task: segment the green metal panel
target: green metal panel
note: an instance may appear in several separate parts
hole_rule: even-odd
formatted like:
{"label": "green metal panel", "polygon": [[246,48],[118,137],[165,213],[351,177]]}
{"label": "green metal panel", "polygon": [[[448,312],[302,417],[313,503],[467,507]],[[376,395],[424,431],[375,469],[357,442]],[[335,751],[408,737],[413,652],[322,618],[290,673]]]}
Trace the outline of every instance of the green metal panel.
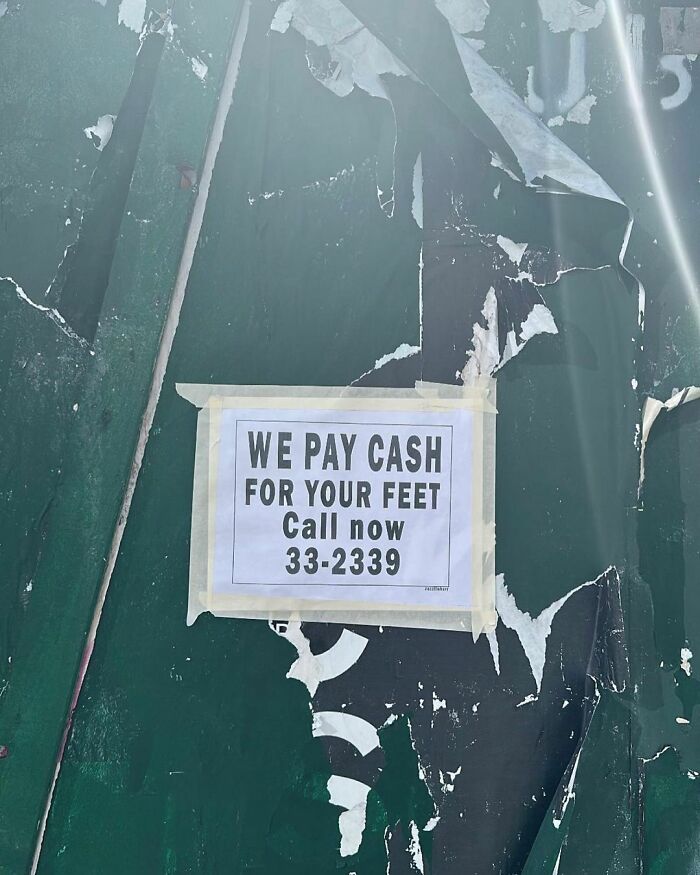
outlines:
{"label": "green metal panel", "polygon": [[[336,70],[326,51],[294,30],[270,31],[275,5],[256,0],[173,350],[44,836],[38,872],[347,873],[466,872],[682,875],[698,869],[696,681],[691,672],[698,612],[698,413],[693,402],[662,414],[651,430],[640,493],[640,409],[646,396],[667,400],[677,388],[698,384],[697,288],[688,288],[667,210],[634,124],[638,116],[622,77],[612,14],[621,10],[630,48],[643,18],[639,83],[673,208],[689,241],[699,219],[692,138],[697,97],[692,64],[690,98],[669,112],[660,103],[681,82],[656,75],[663,44],[656,4],[611,2],[585,35],[590,124],[568,119],[564,93],[573,24],[558,31],[544,19],[569,3],[495,5],[486,18],[483,55],[552,127],[617,190],[635,221],[625,246],[626,209],[575,196],[534,194],[490,164],[489,146],[513,163],[491,121],[475,107],[448,28],[432,2],[345,4],[414,76],[384,78],[389,100],[356,89],[342,98],[321,84]],[[136,35],[117,23],[118,3],[76,2],[68,38],[41,27],[46,7],[28,3],[0,19],[0,34],[27,68],[26,99],[34,95],[47,56],[70,71],[74,38],[91,47],[99,33],[109,47],[94,58],[95,78],[43,89],[41,111],[6,143],[19,162],[8,183],[36,177],[36,191],[9,190],[13,217],[1,267],[38,302],[44,289],[85,335],[101,312],[93,353],[2,283],[3,410],[9,456],[0,542],[8,561],[4,647],[12,660],[0,702],[0,824],[0,872],[27,872],[100,579],[122,498],[193,197],[180,181],[199,166],[240,10],[237,4],[178,5],[161,51],[142,141],[125,138],[138,156],[122,215],[129,155],[98,154],[81,129],[119,106],[130,88],[143,101]],[[264,623],[202,617],[185,626],[196,410],[175,393],[175,382],[345,385],[356,379],[393,387],[422,377],[453,382],[472,347],[473,324],[492,330],[482,309],[490,284],[499,303],[500,356],[509,330],[520,331],[535,301],[547,307],[558,331],[533,337],[498,371],[497,509],[498,631],[490,642],[448,633],[355,627],[369,642],[358,664],[313,694],[286,674],[297,654],[291,644]],[[340,856],[339,807],[329,804],[330,775],[349,775],[371,786],[359,852]],[[312,713],[326,709],[362,715],[379,729],[380,748],[364,758],[340,741],[314,737]],[[33,165],[20,138],[39,141],[58,124],[52,113],[56,94],[74,100],[59,116],[86,111]],[[86,257],[60,255],[76,229],[63,224],[67,191],[92,231]],[[315,654],[334,645],[339,629],[310,623],[303,630]],[[424,229],[416,225],[414,162],[422,152]],[[518,267],[499,249],[498,233],[529,246]],[[89,260],[113,225],[119,229],[115,255]],[[422,350],[377,369],[374,363],[402,343]],[[192,71],[191,55],[205,58],[210,70],[203,84]],[[17,41],[36,30],[46,42],[18,53]],[[95,298],[107,259],[109,280],[103,306]],[[638,278],[644,283],[646,310],[640,325]],[[117,213],[101,223],[103,202]]]}
{"label": "green metal panel", "polygon": [[[3,429],[21,452],[2,459],[6,468],[3,543],[12,572],[3,578],[3,604],[8,608],[7,634],[3,636],[5,681],[0,731],[6,750],[0,787],[1,823],[0,870],[11,874],[26,870],[32,857],[95,600],[127,482],[158,343],[180,256],[194,191],[182,187],[180,165],[198,166],[207,136],[237,12],[234,4],[211,7],[211,19],[194,21],[186,2],[172,13],[179,32],[160,57],[144,131],[126,129],[100,155],[82,131],[102,113],[119,113],[139,48],[139,35],[117,23],[117,4],[66,3],[66,18],[51,28],[52,9],[42,2],[13,6],[0,21],[4,60],[24,46],[20,68],[27,72],[16,78],[17,105],[34,104],[24,123],[30,129],[6,128],[7,149],[17,164],[6,166],[10,203],[6,203],[7,251],[3,259],[14,282],[3,282],[3,305],[13,315],[5,322],[8,383],[3,400]],[[44,307],[43,292],[57,274],[51,295],[61,298],[61,248],[70,241],[63,222],[71,217],[71,227],[92,217],[91,231],[101,222],[93,207],[100,197],[100,165],[120,158],[114,152],[131,149],[134,136],[142,139],[132,179],[126,178],[128,196],[118,215],[104,218],[118,235],[94,350],[67,337],[44,315],[16,296],[15,282]],[[210,81],[204,85],[193,72],[189,56],[197,51],[206,52]],[[20,538],[17,529],[35,533],[32,540]],[[12,237],[23,224],[22,246]],[[51,76],[49,61],[65,76]],[[37,158],[36,148],[44,149],[45,159]]]}

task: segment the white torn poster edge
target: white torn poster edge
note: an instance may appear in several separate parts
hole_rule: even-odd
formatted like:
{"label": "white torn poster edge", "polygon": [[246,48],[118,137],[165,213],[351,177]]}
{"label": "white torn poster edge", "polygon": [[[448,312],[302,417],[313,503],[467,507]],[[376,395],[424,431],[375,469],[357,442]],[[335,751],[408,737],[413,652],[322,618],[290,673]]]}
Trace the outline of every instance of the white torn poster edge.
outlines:
{"label": "white torn poster edge", "polygon": [[521,324],[518,336],[514,326],[507,333],[503,352],[501,354],[498,333],[498,302],[494,288],[491,285],[485,299],[482,313],[487,327],[474,322],[471,349],[467,349],[467,361],[461,373],[462,379],[467,386],[484,375],[492,376],[514,357],[519,354],[529,340],[540,334],[558,334],[558,329],[550,310],[541,302],[535,303]]}
{"label": "white torn poster edge", "polygon": [[[199,408],[194,469],[188,612],[187,622],[190,626],[201,613],[208,611],[217,616],[247,619],[330,622],[348,624],[471,631],[475,640],[483,631],[495,629],[495,443],[496,385],[493,379],[481,376],[468,386],[417,382],[414,389],[343,387],[233,386],[190,384],[176,384],[177,393]],[[287,597],[216,595],[212,592],[213,560],[214,501],[218,447],[219,422],[222,408],[299,409],[317,407],[374,410],[436,411],[454,409],[470,409],[475,413],[472,461],[474,482],[473,519],[482,521],[472,529],[473,582],[472,606],[436,609],[412,605],[396,605],[354,601],[307,600]]]}
{"label": "white torn poster edge", "polygon": [[640,457],[640,472],[638,488],[638,498],[641,493],[645,475],[645,454],[648,437],[653,425],[661,412],[665,410],[670,411],[686,403],[700,399],[700,387],[694,386],[689,386],[675,393],[664,402],[650,397],[645,400],[642,413],[642,423]]}
{"label": "white torn poster edge", "polygon": [[366,822],[366,806],[370,787],[359,781],[347,777],[336,775],[331,775],[327,783],[330,804],[346,809],[339,816],[338,823],[341,836],[340,851],[341,857],[351,856],[359,851]]}
{"label": "white torn poster edge", "polygon": [[298,657],[287,672],[287,678],[298,680],[306,686],[313,699],[321,682],[336,678],[351,668],[359,659],[368,643],[367,638],[344,628],[339,639],[327,650],[317,654],[312,653],[309,639],[303,634],[300,621],[292,621],[285,624],[286,628],[281,632],[273,623],[269,624],[279,636],[285,638],[297,649]]}
{"label": "white torn poster edge", "polygon": [[[480,56],[475,46],[478,42],[460,33],[462,15],[456,15],[458,4],[445,2],[441,10],[451,25],[452,34],[475,101],[499,131],[514,153],[529,186],[540,187],[547,176],[573,191],[610,201],[622,205],[622,200],[593,168],[553,133],[526,105],[500,74]],[[378,37],[371,33],[340,0],[285,0],[279,5],[270,28],[283,34],[292,27],[313,45],[326,47],[330,56],[329,73],[320,75],[312,70],[312,74],[327,88],[340,97],[348,96],[356,86],[374,97],[389,99],[382,78],[386,74],[415,78]],[[597,7],[585,15],[575,15],[576,30],[586,30],[599,24]],[[571,16],[567,0],[548,0],[551,20],[557,22],[556,7],[560,6]],[[495,155],[492,164],[513,175]],[[483,12],[488,13],[488,4],[484,4]],[[588,9],[578,2],[577,8]],[[454,7],[454,14],[446,8]]]}
{"label": "white torn poster edge", "polygon": [[420,353],[421,347],[404,342],[397,346],[393,352],[385,354],[376,360],[373,366],[369,369],[361,374],[357,379],[353,381],[354,385],[370,374],[380,369],[392,361],[396,361],[409,358]]}
{"label": "white torn poster edge", "polygon": [[472,97],[497,128],[515,154],[529,186],[547,177],[564,185],[570,190],[622,205],[623,201],[595,170],[561,140],[535,115],[530,111],[521,99],[496,71],[484,60],[465,38],[453,30],[453,37],[464,69],[472,89]]}
{"label": "white torn poster edge", "polygon": [[375,727],[365,719],[350,713],[339,711],[318,711],[313,714],[312,733],[313,737],[333,737],[342,739],[357,749],[362,756],[366,756],[380,746],[378,733]]}
{"label": "white torn poster edge", "polygon": [[[536,690],[536,696],[528,697],[517,706],[536,701],[541,689],[546,661],[546,653],[548,640],[556,614],[573,595],[588,586],[597,585],[600,580],[614,569],[611,565],[595,578],[578,585],[540,612],[536,617],[519,608],[512,593],[508,590],[503,573],[496,576],[496,607],[499,618],[505,627],[516,632],[524,653],[529,663]],[[494,634],[493,639],[488,638],[496,671],[500,674],[499,656],[497,639]]]}

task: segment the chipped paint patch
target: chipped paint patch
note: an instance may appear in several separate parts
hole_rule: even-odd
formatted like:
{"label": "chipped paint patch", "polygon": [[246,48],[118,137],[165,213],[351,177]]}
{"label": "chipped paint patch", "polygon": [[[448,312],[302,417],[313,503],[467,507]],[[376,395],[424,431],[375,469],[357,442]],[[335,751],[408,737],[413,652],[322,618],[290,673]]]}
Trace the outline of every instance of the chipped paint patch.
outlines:
{"label": "chipped paint patch", "polygon": [[424,863],[422,850],[420,840],[419,829],[415,821],[410,821],[410,835],[408,847],[409,853],[411,857],[414,870],[420,873],[424,873]]}
{"label": "chipped paint patch", "polygon": [[528,246],[528,243],[516,243],[510,239],[502,235],[498,235],[496,239],[499,246],[506,254],[511,261],[516,265],[520,265],[524,254]]}
{"label": "chipped paint patch", "polygon": [[579,124],[589,124],[591,120],[591,114],[592,108],[597,104],[597,99],[595,95],[588,95],[584,97],[568,112],[566,117],[568,121]]}
{"label": "chipped paint patch", "polygon": [[446,795],[454,792],[454,788],[456,779],[462,773],[462,767],[461,765],[454,771],[445,771],[439,770],[439,776],[442,792]]}
{"label": "chipped paint patch", "polygon": [[550,30],[554,33],[559,33],[572,30],[582,33],[598,27],[602,23],[606,10],[605,0],[598,0],[592,7],[576,0],[538,0],[541,13]]}
{"label": "chipped paint patch", "polygon": [[440,699],[437,695],[435,691],[433,691],[433,698],[432,702],[433,708],[433,714],[441,709],[446,709],[446,700]]}
{"label": "chipped paint patch", "polygon": [[483,30],[490,11],[489,3],[485,0],[435,0],[435,5],[448,21],[453,29],[461,34],[479,32]]}
{"label": "chipped paint patch", "polygon": [[92,141],[98,151],[102,151],[110,140],[113,130],[114,123],[116,116],[112,114],[104,114],[98,118],[94,125],[89,126],[83,129],[85,136]]}
{"label": "chipped paint patch", "polygon": [[205,82],[208,72],[208,65],[199,58],[195,56],[189,57],[189,59],[192,70],[200,81]]}
{"label": "chipped paint patch", "polygon": [[118,11],[118,23],[123,25],[137,33],[141,33],[144,23],[146,12],[146,0],[121,0]]}

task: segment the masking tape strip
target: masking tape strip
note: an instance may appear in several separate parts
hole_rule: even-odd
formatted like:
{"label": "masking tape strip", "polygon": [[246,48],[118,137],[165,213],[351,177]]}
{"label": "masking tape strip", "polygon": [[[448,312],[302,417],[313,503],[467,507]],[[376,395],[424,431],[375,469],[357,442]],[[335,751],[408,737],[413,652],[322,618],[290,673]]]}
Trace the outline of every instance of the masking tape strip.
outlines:
{"label": "masking tape strip", "polygon": [[[293,619],[303,621],[434,629],[450,631],[471,631],[475,640],[481,632],[495,629],[495,525],[494,502],[496,383],[492,378],[482,378],[468,387],[421,382],[413,389],[346,387],[229,386],[194,384],[176,384],[178,393],[199,408],[194,473],[190,559],[190,574],[187,624],[191,625],[200,613],[209,611],[217,616],[261,620]],[[300,409],[315,408],[326,409],[433,411],[456,409],[474,410],[472,537],[473,584],[471,608],[428,608],[424,606],[352,601],[291,599],[280,596],[234,596],[214,595],[212,591],[213,546],[220,422],[221,412],[225,408]]]}
{"label": "masking tape strip", "polygon": [[314,406],[320,409],[391,410],[413,410],[470,409],[496,413],[495,400],[495,381],[490,378],[480,378],[472,385],[463,387],[419,381],[413,389],[397,389],[358,387],[249,386],[237,386],[176,383],[177,393],[201,410],[214,399],[225,408],[260,408],[301,409]]}
{"label": "masking tape strip", "polygon": [[191,625],[202,610],[207,610],[206,606],[201,608],[193,604],[193,589],[197,592],[197,598],[201,598],[201,581],[208,581],[209,541],[209,499],[208,495],[209,473],[209,451],[210,411],[208,407],[199,411],[197,422],[191,530],[190,547],[190,577],[187,624]]}

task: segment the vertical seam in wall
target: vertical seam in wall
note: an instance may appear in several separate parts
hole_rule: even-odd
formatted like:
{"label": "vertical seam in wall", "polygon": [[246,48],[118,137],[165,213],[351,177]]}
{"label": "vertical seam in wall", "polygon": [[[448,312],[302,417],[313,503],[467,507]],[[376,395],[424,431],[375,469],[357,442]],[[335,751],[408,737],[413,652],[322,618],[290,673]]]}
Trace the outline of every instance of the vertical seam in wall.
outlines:
{"label": "vertical seam in wall", "polygon": [[224,131],[238,76],[243,48],[247,33],[251,0],[243,0],[235,30],[228,61],[208,141],[206,146],[200,179],[185,239],[171,298],[156,357],[147,400],[142,419],[129,475],[108,555],[84,649],[77,674],[43,814],[39,826],[30,875],[36,875],[48,819],[75,710],[93,650],[96,635],[124,532],[150,432],[154,419],[185,295],[187,284],[202,226],[215,163],[223,138]]}

